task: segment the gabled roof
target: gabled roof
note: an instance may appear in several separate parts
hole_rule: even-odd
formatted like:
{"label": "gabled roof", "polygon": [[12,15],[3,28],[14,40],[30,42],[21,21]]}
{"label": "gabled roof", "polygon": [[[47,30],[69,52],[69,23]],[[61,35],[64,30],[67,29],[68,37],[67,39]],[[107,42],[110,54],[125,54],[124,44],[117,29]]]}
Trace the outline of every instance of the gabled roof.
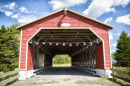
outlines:
{"label": "gabled roof", "polygon": [[106,24],[97,20],[91,18],[78,13],[66,8],[62,9],[53,13],[52,13],[48,15],[35,20],[30,22],[17,27],[16,28],[18,29],[32,23],[40,20],[55,14],[65,10],[65,9],[70,12],[71,12],[80,16],[91,20],[106,26],[112,28],[113,28],[113,26]]}

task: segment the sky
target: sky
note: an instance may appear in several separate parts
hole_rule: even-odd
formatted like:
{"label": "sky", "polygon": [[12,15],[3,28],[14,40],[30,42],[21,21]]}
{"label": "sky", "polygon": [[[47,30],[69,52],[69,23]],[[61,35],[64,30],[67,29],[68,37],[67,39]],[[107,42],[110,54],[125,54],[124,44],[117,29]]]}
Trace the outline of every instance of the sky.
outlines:
{"label": "sky", "polygon": [[65,7],[67,7],[69,9],[79,13],[86,16],[97,20],[110,25],[114,26],[114,28],[113,29],[109,31],[110,44],[111,48],[111,52],[115,52],[117,43],[117,39],[118,40],[120,35],[123,30],[128,33],[129,37],[130,35],[130,0],[0,0],[0,26],[3,25],[10,27],[12,24],[16,24],[21,25],[32,21],[39,18],[47,15],[54,12],[62,9]]}

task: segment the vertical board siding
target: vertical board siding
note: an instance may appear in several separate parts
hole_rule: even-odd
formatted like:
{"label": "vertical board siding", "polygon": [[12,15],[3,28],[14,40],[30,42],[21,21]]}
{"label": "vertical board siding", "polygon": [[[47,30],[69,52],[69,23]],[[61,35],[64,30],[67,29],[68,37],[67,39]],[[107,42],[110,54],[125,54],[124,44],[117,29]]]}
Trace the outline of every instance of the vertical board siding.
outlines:
{"label": "vertical board siding", "polygon": [[34,56],[34,48],[32,46],[28,45],[28,60],[27,67],[27,71],[32,70],[33,70],[33,66]]}
{"label": "vertical board siding", "polygon": [[100,45],[95,47],[95,51],[96,63],[96,68],[99,69],[104,69],[104,64],[103,51],[103,45],[102,44]]}
{"label": "vertical board siding", "polygon": [[[27,25],[19,29],[22,29],[22,41],[21,52],[20,69],[24,69],[27,67],[25,66],[26,60],[26,50],[27,40],[29,40],[39,29],[40,28],[58,28],[62,27],[61,24],[62,23],[68,23],[72,26],[69,27],[70,29],[70,27],[79,29],[82,28],[91,28],[100,38],[104,40],[104,46],[105,58],[106,68],[110,68],[111,67],[110,58],[109,40],[108,33],[108,29],[112,29],[106,26],[85,18],[75,14],[69,11],[67,11],[67,15],[65,17],[64,12],[63,10],[62,12],[60,12],[45,18],[40,20]],[[68,27],[64,27],[64,29],[68,28]]]}

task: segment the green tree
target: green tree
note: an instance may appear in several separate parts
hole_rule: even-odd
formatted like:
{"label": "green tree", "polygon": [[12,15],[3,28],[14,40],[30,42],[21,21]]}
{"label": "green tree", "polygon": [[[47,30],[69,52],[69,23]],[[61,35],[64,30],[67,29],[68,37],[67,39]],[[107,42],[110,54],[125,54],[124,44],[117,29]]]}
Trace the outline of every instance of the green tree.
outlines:
{"label": "green tree", "polygon": [[18,62],[19,52],[20,36],[20,31],[15,28],[19,25],[13,25],[11,26],[6,28],[3,24],[0,29],[0,71],[4,71],[5,72],[9,71],[14,70],[14,68],[18,67]]}
{"label": "green tree", "polygon": [[124,31],[123,31],[120,36],[118,40],[117,39],[118,44],[117,42],[117,48],[116,46],[117,49],[115,55],[114,53],[115,59],[116,61],[117,59],[117,65],[125,67],[130,67],[130,36],[128,36],[128,34]]}
{"label": "green tree", "polygon": [[67,55],[56,55],[53,59],[53,64],[58,64],[71,63],[71,58]]}

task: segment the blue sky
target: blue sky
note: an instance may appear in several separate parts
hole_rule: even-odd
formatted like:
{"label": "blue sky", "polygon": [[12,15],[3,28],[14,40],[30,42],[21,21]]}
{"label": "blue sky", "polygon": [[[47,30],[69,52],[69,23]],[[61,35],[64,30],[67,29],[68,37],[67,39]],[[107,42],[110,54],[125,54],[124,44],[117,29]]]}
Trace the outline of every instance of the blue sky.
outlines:
{"label": "blue sky", "polygon": [[13,24],[17,24],[21,25],[34,20],[54,12],[58,10],[62,9],[65,7],[69,8],[69,9],[84,15],[100,21],[110,25],[114,26],[113,30],[110,30],[109,34],[110,38],[111,52],[114,52],[116,49],[117,39],[118,39],[120,34],[123,30],[127,32],[130,37],[130,0],[0,0],[0,26],[2,25],[9,26]]}

